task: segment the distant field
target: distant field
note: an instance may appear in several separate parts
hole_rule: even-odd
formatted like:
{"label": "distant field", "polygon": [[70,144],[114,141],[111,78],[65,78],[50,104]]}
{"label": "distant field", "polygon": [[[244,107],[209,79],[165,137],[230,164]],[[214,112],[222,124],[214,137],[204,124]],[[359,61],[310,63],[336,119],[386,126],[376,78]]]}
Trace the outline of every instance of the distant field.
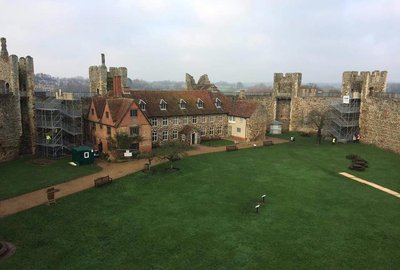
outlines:
{"label": "distant field", "polygon": [[96,165],[91,165],[76,167],[74,167],[68,164],[71,159],[51,160],[50,159],[49,164],[41,165],[33,163],[32,160],[26,158],[18,160],[2,163],[0,163],[0,200],[23,194],[29,192],[52,185],[67,181],[81,176],[91,174],[102,169]]}
{"label": "distant field", "polygon": [[[17,244],[17,254],[0,263],[0,269],[256,269],[397,269],[400,264],[400,199],[340,176],[338,171],[346,171],[400,192],[399,166],[400,156],[366,145],[351,144],[345,145],[315,144],[315,138],[299,138],[296,142],[243,150],[190,157],[175,162],[180,171],[166,174],[163,169],[169,164],[156,165],[158,172],[153,175],[147,175],[141,172],[125,177],[110,185],[95,189],[90,189],[59,200],[55,206],[42,206],[2,219],[0,223],[0,239]],[[369,161],[370,167],[364,172],[354,173],[346,168],[350,162],[344,156],[350,153],[358,154]],[[259,215],[255,213],[254,206],[260,202],[262,193],[267,195],[266,203],[261,206]]]}

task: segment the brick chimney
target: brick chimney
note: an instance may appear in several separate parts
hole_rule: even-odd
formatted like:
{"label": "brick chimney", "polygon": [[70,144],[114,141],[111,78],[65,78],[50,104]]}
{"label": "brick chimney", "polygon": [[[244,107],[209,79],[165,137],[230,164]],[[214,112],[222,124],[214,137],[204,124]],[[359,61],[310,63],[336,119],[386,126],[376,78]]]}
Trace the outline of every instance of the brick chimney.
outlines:
{"label": "brick chimney", "polygon": [[122,93],[121,80],[121,76],[114,76],[113,79],[113,87],[114,97],[122,97]]}

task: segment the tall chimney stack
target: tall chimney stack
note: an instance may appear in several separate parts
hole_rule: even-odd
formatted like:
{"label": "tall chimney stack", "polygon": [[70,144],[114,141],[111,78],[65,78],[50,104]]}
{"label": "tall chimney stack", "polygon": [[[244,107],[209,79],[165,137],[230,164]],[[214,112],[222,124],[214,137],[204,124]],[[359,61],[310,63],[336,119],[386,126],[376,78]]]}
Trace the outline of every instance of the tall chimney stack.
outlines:
{"label": "tall chimney stack", "polygon": [[113,79],[113,87],[114,97],[122,97],[122,93],[121,80],[121,76],[114,76]]}
{"label": "tall chimney stack", "polygon": [[101,55],[101,59],[102,65],[105,65],[105,55],[103,52]]}

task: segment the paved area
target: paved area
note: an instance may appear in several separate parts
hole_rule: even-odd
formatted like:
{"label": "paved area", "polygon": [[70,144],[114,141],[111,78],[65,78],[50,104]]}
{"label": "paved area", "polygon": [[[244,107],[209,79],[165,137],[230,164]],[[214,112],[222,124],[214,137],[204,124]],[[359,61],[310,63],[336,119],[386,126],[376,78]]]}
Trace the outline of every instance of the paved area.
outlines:
{"label": "paved area", "polygon": [[400,198],[400,193],[394,191],[379,185],[357,177],[351,174],[344,172],[340,172],[339,174],[349,179],[359,182],[363,184],[368,185],[374,188],[382,191],[394,196],[398,198]]}
{"label": "paved area", "polygon": [[[100,172],[82,177],[66,182],[52,186],[59,190],[56,194],[56,199],[61,198],[86,189],[90,188],[94,186],[94,179],[108,175],[114,179],[112,180],[117,180],[122,177],[142,170],[147,160],[143,159],[121,163],[108,163],[101,160],[97,160],[97,164],[103,169]],[[47,196],[46,191],[49,187],[38,190],[15,197],[1,201],[0,202],[0,217],[4,217],[10,215],[47,203]],[[209,147],[201,145],[197,145],[194,150],[188,151],[188,156],[198,155],[217,152],[222,152],[226,150],[225,146],[217,147]],[[254,147],[254,143],[258,147],[262,146],[262,142],[253,142],[251,143],[239,143],[238,146],[239,149]],[[272,140],[274,144],[284,143],[288,141],[286,140],[275,138],[268,138],[268,140]],[[153,160],[152,165],[156,165],[165,162],[164,160]]]}

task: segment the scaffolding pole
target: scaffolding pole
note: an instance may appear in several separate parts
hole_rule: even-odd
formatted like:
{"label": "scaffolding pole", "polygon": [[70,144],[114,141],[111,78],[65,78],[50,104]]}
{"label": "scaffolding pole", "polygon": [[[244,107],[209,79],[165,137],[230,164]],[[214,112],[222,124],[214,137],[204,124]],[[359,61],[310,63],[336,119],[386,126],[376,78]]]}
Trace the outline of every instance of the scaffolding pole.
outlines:
{"label": "scaffolding pole", "polygon": [[332,113],[330,121],[329,130],[330,134],[336,138],[338,142],[346,143],[352,141],[354,137],[359,131],[360,104],[360,99],[356,98],[350,98],[348,103],[340,102],[336,102],[331,105],[331,109]]}

